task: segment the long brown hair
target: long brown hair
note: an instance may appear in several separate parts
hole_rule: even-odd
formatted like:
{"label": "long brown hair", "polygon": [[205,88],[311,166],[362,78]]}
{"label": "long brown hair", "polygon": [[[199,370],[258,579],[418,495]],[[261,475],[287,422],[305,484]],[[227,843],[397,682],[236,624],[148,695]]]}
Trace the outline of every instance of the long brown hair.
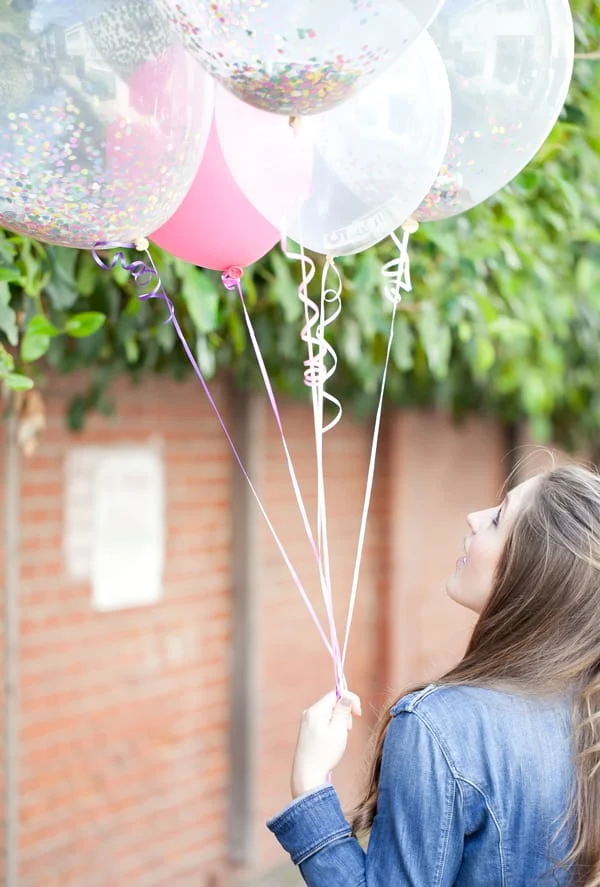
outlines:
{"label": "long brown hair", "polygon": [[[540,477],[510,530],[497,570],[490,598],[477,623],[464,656],[458,665],[439,679],[438,684],[473,685],[494,688],[510,687],[526,694],[545,697],[568,693],[574,700],[572,718],[575,770],[575,790],[568,819],[573,829],[571,852],[562,863],[574,872],[572,887],[600,887],[600,476],[586,468],[570,466],[551,469]],[[391,717],[388,708],[374,736],[374,752],[366,794],[353,816],[353,830],[358,836],[370,830],[376,810],[384,739]]]}

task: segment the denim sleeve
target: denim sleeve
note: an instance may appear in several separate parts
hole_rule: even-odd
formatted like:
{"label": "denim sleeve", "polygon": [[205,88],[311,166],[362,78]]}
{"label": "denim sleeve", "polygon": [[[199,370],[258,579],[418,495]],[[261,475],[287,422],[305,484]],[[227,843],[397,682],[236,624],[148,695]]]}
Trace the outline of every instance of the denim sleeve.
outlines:
{"label": "denim sleeve", "polygon": [[453,887],[462,859],[464,835],[462,799],[457,782],[437,737],[417,713],[404,711],[395,716],[390,724],[385,741],[377,811],[366,854],[352,835],[334,789],[327,786],[297,801],[268,823],[270,829],[301,870],[305,882],[311,887],[390,887]]}

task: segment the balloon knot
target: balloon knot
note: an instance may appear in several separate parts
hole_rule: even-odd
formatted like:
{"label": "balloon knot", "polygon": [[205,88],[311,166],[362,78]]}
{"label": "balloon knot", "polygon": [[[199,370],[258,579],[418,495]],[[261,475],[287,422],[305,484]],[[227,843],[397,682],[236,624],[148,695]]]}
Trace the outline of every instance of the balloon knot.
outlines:
{"label": "balloon knot", "polygon": [[149,248],[149,240],[145,237],[140,237],[134,241],[134,245],[137,250],[143,252],[147,252]]}
{"label": "balloon knot", "polygon": [[238,266],[231,266],[223,272],[222,277],[223,285],[229,290],[233,290],[237,288],[243,275],[243,269]]}
{"label": "balloon knot", "polygon": [[409,217],[401,226],[404,231],[409,234],[414,234],[419,228],[419,222],[415,219],[413,217]]}

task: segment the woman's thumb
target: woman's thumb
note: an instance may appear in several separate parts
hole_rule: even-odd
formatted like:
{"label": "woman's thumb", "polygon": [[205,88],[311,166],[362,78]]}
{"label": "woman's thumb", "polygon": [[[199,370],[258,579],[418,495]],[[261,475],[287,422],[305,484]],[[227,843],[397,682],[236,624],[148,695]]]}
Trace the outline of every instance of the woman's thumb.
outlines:
{"label": "woman's thumb", "polygon": [[352,693],[346,692],[336,704],[334,709],[334,713],[344,717],[350,717],[354,715],[360,716],[362,714],[360,701],[359,697]]}
{"label": "woman's thumb", "polygon": [[356,694],[349,692],[345,692],[342,697],[340,701],[345,701],[345,708],[351,708],[352,714],[358,716],[362,716],[362,710],[360,697]]}

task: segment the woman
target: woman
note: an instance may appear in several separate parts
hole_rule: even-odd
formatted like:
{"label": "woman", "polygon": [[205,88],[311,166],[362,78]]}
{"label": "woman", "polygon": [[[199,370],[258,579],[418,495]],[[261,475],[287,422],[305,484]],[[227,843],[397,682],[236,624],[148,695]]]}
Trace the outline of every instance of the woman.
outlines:
{"label": "woman", "polygon": [[[328,696],[304,714],[293,767],[292,791],[296,801],[268,825],[313,887],[520,887],[524,885],[563,885],[593,887],[600,885],[600,477],[584,468],[555,468],[512,489],[500,507],[469,515],[465,550],[446,586],[451,598],[481,614],[463,660],[435,684],[404,697],[391,708],[379,729],[368,791],[354,816],[351,831],[327,777],[343,756],[353,714],[360,714],[360,701],[350,694],[337,704]],[[371,832],[366,853],[355,837]]]}

